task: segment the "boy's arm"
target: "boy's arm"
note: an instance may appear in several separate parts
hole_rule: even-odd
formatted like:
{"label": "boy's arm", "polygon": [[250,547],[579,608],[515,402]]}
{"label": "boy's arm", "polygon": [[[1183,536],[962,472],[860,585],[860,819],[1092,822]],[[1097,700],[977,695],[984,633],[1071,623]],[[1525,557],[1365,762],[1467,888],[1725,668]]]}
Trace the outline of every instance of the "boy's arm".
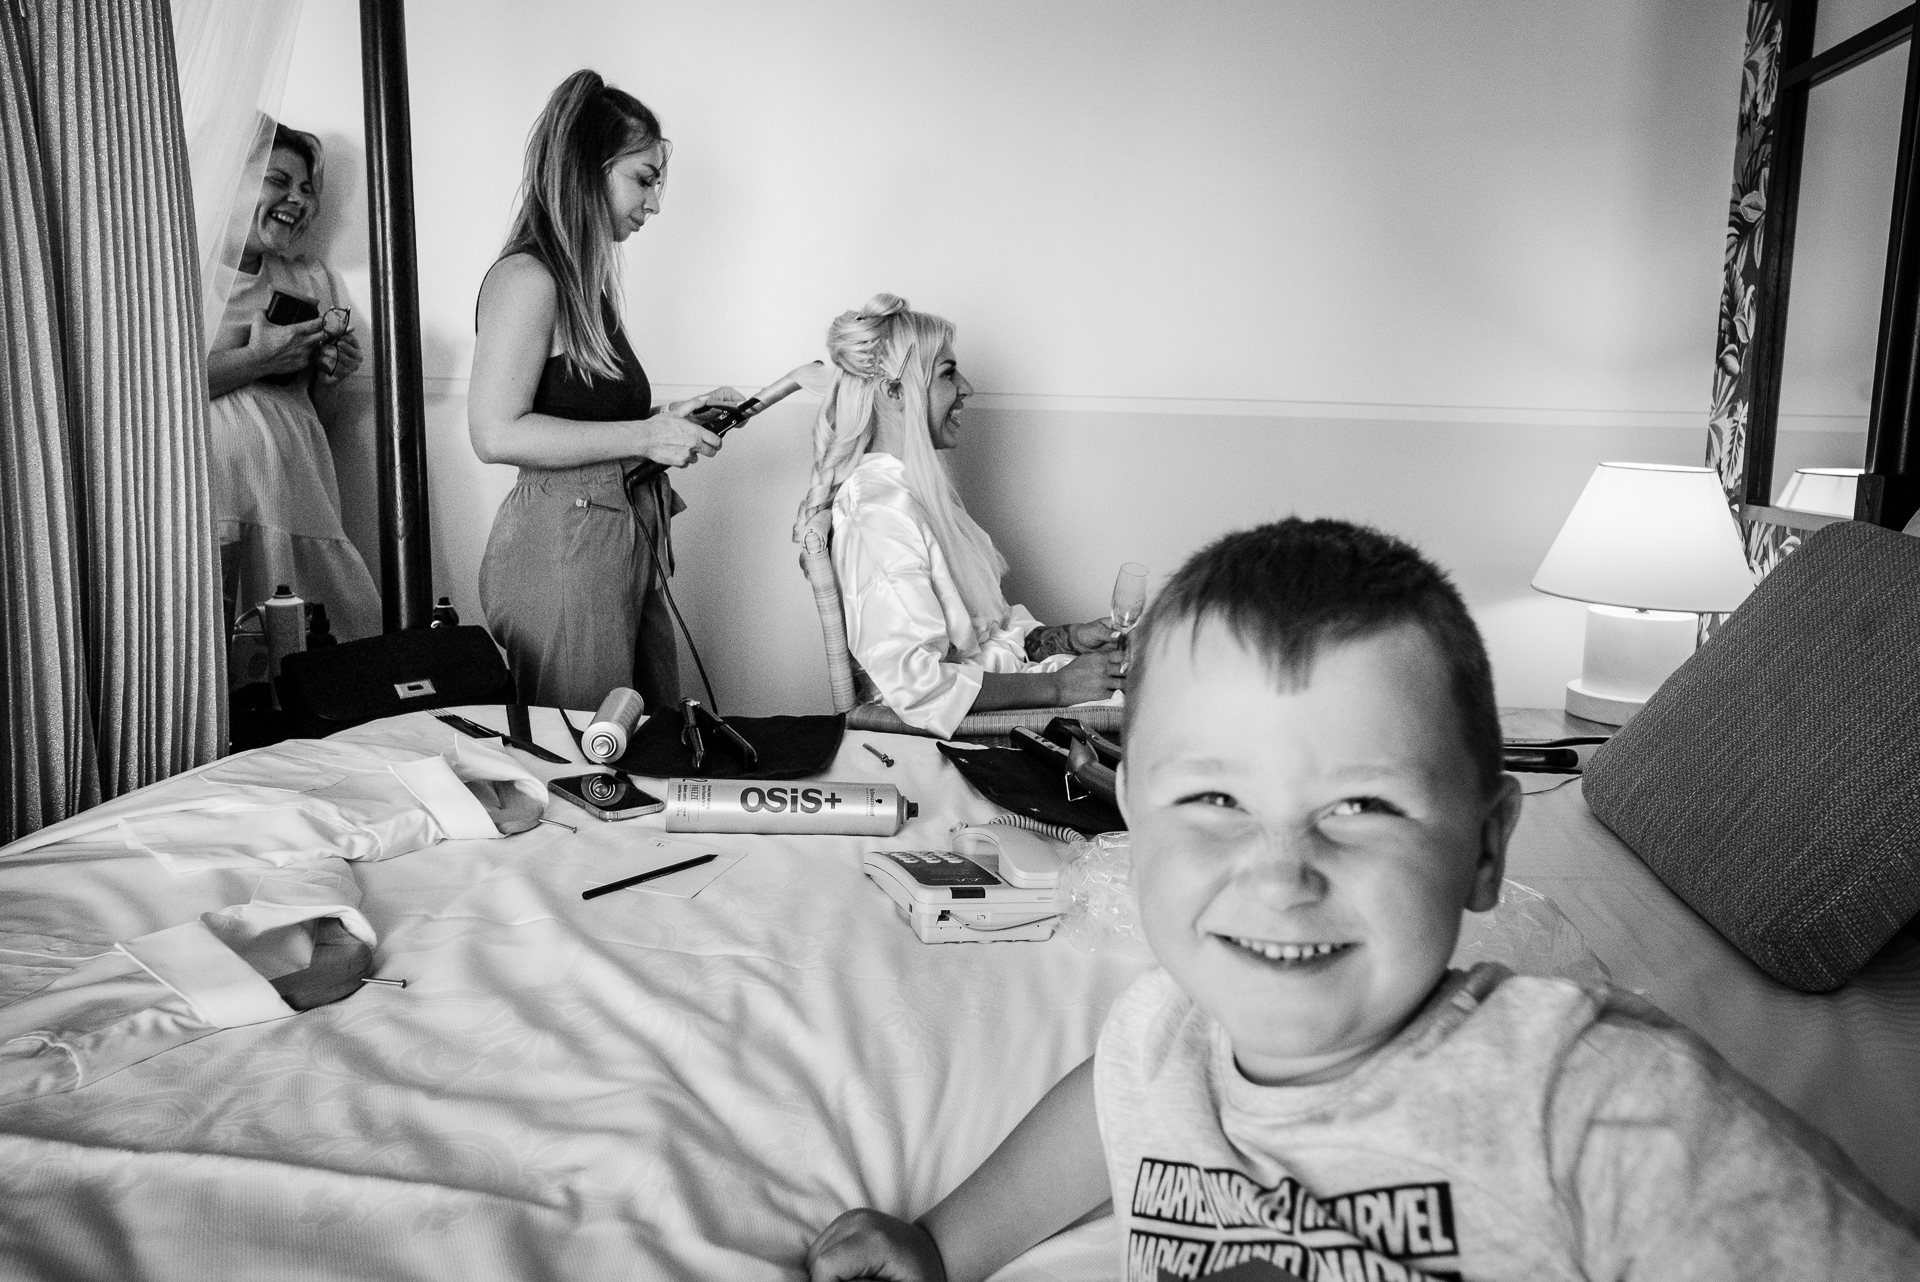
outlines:
{"label": "boy's arm", "polygon": [[970,1177],[913,1226],[869,1210],[850,1211],[836,1220],[813,1243],[807,1258],[810,1282],[858,1278],[884,1278],[908,1282],[981,1282],[1021,1253],[1099,1207],[1109,1196],[1107,1170],[1094,1107],[1093,1062],[1091,1057],[1060,1080]]}

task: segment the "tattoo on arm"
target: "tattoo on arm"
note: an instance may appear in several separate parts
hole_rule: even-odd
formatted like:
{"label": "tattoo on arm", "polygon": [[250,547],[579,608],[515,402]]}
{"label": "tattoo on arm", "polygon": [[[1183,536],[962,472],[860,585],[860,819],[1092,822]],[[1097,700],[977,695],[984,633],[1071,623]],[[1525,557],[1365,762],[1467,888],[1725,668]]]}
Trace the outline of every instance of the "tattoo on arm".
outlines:
{"label": "tattoo on arm", "polygon": [[1037,662],[1055,655],[1080,653],[1073,644],[1070,625],[1041,626],[1028,633],[1025,639],[1025,650],[1029,661]]}

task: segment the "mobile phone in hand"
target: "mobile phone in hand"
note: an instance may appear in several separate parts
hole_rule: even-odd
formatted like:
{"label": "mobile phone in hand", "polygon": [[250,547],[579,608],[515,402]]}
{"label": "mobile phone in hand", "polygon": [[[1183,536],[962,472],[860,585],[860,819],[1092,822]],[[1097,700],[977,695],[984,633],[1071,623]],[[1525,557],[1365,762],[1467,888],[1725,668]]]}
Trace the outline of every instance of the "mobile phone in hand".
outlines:
{"label": "mobile phone in hand", "polygon": [[291,325],[320,318],[319,306],[313,301],[289,294],[275,289],[263,314],[268,323],[281,326]]}
{"label": "mobile phone in hand", "polygon": [[658,812],[666,808],[663,801],[633,785],[618,774],[598,772],[548,780],[548,787],[597,818],[605,820],[619,820]]}

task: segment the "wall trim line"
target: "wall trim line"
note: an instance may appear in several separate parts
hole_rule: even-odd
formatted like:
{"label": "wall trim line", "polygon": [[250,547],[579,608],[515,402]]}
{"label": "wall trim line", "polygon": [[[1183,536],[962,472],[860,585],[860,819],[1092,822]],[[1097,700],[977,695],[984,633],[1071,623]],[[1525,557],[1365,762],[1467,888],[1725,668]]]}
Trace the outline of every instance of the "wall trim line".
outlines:
{"label": "wall trim line", "polygon": [[[976,393],[967,403],[975,408],[999,411],[1060,412],[1481,424],[1510,424],[1555,427],[1658,428],[1706,433],[1708,411],[1603,409],[1556,407],[1446,405],[1406,403],[1329,402],[1219,398],[1175,398],[999,393]],[[1781,426],[1788,431],[1831,433],[1866,432],[1866,415],[1781,414]],[[468,385],[467,377],[424,377],[425,391],[434,396],[464,396]],[[654,383],[655,396],[670,400],[697,394],[712,385]],[[364,373],[356,373],[348,382],[371,382]]]}

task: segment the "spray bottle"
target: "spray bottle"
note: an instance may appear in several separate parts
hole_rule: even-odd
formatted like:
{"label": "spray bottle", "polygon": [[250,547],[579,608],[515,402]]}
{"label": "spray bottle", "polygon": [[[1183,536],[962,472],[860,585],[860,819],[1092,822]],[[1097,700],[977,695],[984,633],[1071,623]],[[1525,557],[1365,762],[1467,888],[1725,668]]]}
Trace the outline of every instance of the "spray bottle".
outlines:
{"label": "spray bottle", "polygon": [[667,832],[861,835],[891,837],[919,813],[917,804],[904,798],[894,785],[816,781],[793,782],[675,778],[668,780]]}
{"label": "spray bottle", "polygon": [[645,712],[644,698],[636,691],[626,687],[616,687],[607,694],[580,741],[583,753],[591,762],[604,763],[617,760],[624,755],[640,718]]}
{"label": "spray bottle", "polygon": [[277,680],[284,655],[307,649],[305,602],[293,594],[289,585],[277,585],[274,595],[260,605],[260,611],[269,654],[269,680]]}

